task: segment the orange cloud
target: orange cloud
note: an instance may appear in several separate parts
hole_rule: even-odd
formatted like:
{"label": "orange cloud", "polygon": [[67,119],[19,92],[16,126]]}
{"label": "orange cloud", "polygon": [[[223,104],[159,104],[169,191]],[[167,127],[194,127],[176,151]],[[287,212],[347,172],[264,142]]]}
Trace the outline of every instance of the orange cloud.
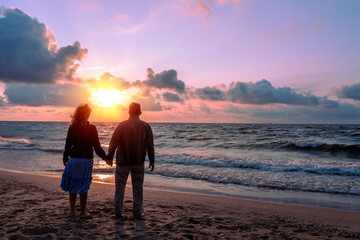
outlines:
{"label": "orange cloud", "polygon": [[80,9],[83,10],[87,10],[95,12],[96,11],[99,9],[98,3],[94,1],[89,1],[87,2],[86,2],[80,5]]}
{"label": "orange cloud", "polygon": [[109,20],[107,21],[113,23],[115,22],[128,20],[129,19],[129,15],[125,14],[118,14],[116,15],[112,18]]}
{"label": "orange cloud", "polygon": [[280,31],[276,33],[270,34],[265,36],[260,40],[261,44],[264,44],[268,42],[273,39],[280,39],[284,40],[285,38],[289,36],[297,33],[298,31],[295,27],[291,27]]}
{"label": "orange cloud", "polygon": [[232,4],[240,3],[244,0],[217,0],[217,1],[220,5],[224,5],[234,3]]}
{"label": "orange cloud", "polygon": [[201,18],[202,22],[207,26],[209,25],[209,18],[213,11],[215,11],[217,6],[223,6],[229,4],[238,4],[242,2],[242,0],[193,0],[189,1],[179,0],[177,5],[175,6],[177,7],[172,6],[172,8],[178,10],[182,11],[185,16],[192,16],[196,17]]}

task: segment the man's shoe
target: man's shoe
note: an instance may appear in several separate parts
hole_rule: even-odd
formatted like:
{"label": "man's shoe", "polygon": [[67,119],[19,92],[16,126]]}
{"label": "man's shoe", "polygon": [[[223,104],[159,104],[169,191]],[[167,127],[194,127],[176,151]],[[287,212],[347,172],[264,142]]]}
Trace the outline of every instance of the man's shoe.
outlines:
{"label": "man's shoe", "polygon": [[81,219],[93,219],[93,217],[88,213],[82,213],[79,215]]}
{"label": "man's shoe", "polygon": [[143,220],[145,216],[146,215],[142,212],[139,214],[134,214],[134,219],[141,220]]}

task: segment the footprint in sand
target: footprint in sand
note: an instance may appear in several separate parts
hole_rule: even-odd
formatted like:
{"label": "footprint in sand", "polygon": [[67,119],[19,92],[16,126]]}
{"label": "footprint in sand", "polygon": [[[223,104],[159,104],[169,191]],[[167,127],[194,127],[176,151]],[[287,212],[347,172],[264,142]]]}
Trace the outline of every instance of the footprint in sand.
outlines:
{"label": "footprint in sand", "polygon": [[32,228],[23,228],[21,232],[26,235],[41,235],[49,233],[56,233],[58,232],[58,228],[46,227],[36,227]]}

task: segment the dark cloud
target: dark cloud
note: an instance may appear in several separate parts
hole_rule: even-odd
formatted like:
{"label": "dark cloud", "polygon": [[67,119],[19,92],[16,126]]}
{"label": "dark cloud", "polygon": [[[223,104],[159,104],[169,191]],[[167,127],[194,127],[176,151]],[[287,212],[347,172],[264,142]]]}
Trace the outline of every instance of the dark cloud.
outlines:
{"label": "dark cloud", "polygon": [[248,109],[248,115],[255,117],[260,121],[274,122],[283,123],[327,123],[353,123],[355,119],[360,119],[360,108],[348,103],[341,103],[338,108],[325,108],[319,109],[303,106],[293,107],[289,107],[281,106],[283,107],[265,108],[258,108]]}
{"label": "dark cloud", "polygon": [[119,90],[131,88],[131,84],[123,78],[117,77],[107,72],[106,72],[98,79],[94,78],[86,80],[86,84],[87,83],[91,86],[89,87],[98,88],[107,88],[111,89],[114,88]]}
{"label": "dark cloud", "polygon": [[0,18],[0,81],[8,83],[52,83],[60,79],[73,80],[76,71],[79,65],[77,64],[87,53],[87,49],[81,48],[80,42],[76,42],[71,45],[59,48],[56,45],[56,40],[51,30],[47,28],[45,24],[39,22],[36,18],[32,18],[21,10],[2,7],[0,10],[3,17]]}
{"label": "dark cloud", "polygon": [[170,106],[163,106],[162,109],[165,110],[169,110],[176,109],[176,107]]}
{"label": "dark cloud", "polygon": [[3,96],[0,96],[0,106],[4,106],[6,104],[5,99]]}
{"label": "dark cloud", "polygon": [[169,92],[165,92],[164,94],[163,92],[163,96],[162,94],[164,100],[168,102],[183,102],[183,99],[180,98],[178,94],[176,94]]}
{"label": "dark cloud", "polygon": [[328,99],[327,96],[323,96],[325,97],[318,97],[318,102],[320,107],[327,108],[336,108],[340,107],[339,103],[335,101],[331,100]]}
{"label": "dark cloud", "polygon": [[326,99],[328,97],[318,97],[314,95],[309,93],[305,93],[301,94],[295,92],[292,88],[288,87],[284,87],[274,88],[270,82],[266,80],[262,80],[255,83],[232,82],[226,96],[228,100],[234,102],[259,105],[262,104],[279,103],[293,105],[315,106],[330,107],[338,107],[338,103],[334,101]]}
{"label": "dark cloud", "polygon": [[54,85],[43,84],[41,85],[14,84],[8,84],[4,92],[5,96],[6,95],[10,105],[37,106],[77,106],[79,103],[86,102],[90,94],[86,88],[72,84]]}
{"label": "dark cloud", "polygon": [[360,83],[356,84],[354,84],[349,86],[347,85],[334,89],[336,95],[340,98],[352,99],[356,100],[360,100]]}
{"label": "dark cloud", "polygon": [[161,105],[158,101],[157,103],[156,100],[150,93],[150,91],[149,89],[145,89],[145,90],[141,92],[136,95],[133,95],[132,98],[135,101],[140,103],[143,111],[161,111],[163,110]]}
{"label": "dark cloud", "polygon": [[171,70],[166,70],[156,74],[154,72],[151,68],[147,68],[147,79],[144,81],[138,81],[133,84],[136,85],[144,85],[150,87],[161,89],[169,89],[174,90],[182,94],[185,90],[185,84],[183,81],[179,80],[177,74],[176,70],[170,69]]}
{"label": "dark cloud", "polygon": [[208,100],[220,101],[224,100],[224,96],[225,96],[224,92],[223,92],[215,87],[206,87],[204,88],[200,88],[195,90],[195,94],[201,99]]}

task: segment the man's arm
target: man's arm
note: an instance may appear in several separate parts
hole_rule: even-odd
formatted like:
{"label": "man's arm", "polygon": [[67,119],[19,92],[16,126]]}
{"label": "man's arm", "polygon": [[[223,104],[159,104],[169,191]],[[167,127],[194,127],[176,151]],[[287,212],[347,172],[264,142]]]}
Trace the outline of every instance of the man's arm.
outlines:
{"label": "man's arm", "polygon": [[153,171],[155,167],[155,153],[154,148],[153,133],[151,128],[149,124],[148,126],[148,130],[147,134],[146,141],[147,152],[150,164],[149,162],[149,165],[150,171]]}
{"label": "man's arm", "polygon": [[113,134],[109,145],[108,154],[109,161],[113,162],[113,158],[116,150],[120,142],[121,137],[121,133],[120,126],[118,126],[114,132]]}

